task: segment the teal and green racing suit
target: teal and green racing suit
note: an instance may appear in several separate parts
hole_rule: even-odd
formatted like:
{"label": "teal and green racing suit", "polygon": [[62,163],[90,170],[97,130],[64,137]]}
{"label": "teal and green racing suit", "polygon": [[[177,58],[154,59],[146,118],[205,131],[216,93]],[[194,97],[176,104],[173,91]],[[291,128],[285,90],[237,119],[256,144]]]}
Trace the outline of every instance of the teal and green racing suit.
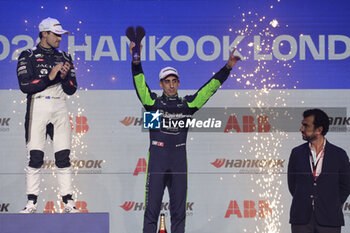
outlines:
{"label": "teal and green racing suit", "polygon": [[187,189],[187,168],[186,143],[188,128],[186,127],[181,128],[177,122],[182,121],[186,122],[196,111],[200,109],[217,90],[229,76],[230,70],[225,66],[218,72],[193,95],[188,95],[182,98],[177,96],[173,97],[169,97],[164,94],[160,96],[150,90],[146,83],[141,64],[132,64],[132,68],[133,80],[137,95],[145,109],[150,112],[159,111],[162,115],[159,129],[149,129],[150,141],[149,154],[146,178],[145,207],[143,233],[155,233],[157,229],[157,223],[161,208],[162,200],[165,187],[168,188],[170,202],[171,228],[171,233],[183,233],[185,229]]}

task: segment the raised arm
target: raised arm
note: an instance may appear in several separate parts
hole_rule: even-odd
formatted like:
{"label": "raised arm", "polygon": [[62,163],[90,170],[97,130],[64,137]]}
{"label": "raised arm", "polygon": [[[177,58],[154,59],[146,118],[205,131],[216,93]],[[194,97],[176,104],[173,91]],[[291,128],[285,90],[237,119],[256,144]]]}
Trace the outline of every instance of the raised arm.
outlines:
{"label": "raised arm", "polygon": [[[132,61],[132,69],[133,81],[136,92],[138,97],[145,108],[146,110],[150,110],[150,109],[154,104],[157,97],[157,95],[151,91],[146,82],[142,67],[141,62],[140,60],[136,61]],[[135,43],[131,42],[129,48],[130,48],[130,52],[132,55],[132,48],[135,47]],[[141,44],[141,48],[142,50],[142,46]]]}
{"label": "raised arm", "polygon": [[185,98],[189,107],[194,109],[194,111],[195,111],[201,108],[208,100],[227,79],[229,75],[231,70],[240,59],[240,57],[236,56],[234,56],[235,48],[231,53],[229,58],[225,66],[218,71],[213,77],[198,90],[195,94],[190,96],[186,96]]}

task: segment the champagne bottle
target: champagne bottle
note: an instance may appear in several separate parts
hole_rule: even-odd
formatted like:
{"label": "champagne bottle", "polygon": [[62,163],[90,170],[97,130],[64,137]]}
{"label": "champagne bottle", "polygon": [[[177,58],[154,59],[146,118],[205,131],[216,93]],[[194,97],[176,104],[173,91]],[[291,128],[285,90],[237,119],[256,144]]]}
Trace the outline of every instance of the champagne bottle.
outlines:
{"label": "champagne bottle", "polygon": [[166,215],[162,214],[160,216],[160,221],[158,233],[167,233],[166,227],[165,224],[165,216]]}

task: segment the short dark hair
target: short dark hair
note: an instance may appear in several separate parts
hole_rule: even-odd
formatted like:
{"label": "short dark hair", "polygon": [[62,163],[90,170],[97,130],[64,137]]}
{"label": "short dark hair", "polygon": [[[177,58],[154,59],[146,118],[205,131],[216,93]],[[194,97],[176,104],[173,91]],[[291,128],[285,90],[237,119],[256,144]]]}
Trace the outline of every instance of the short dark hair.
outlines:
{"label": "short dark hair", "polygon": [[305,111],[304,110],[303,117],[306,118],[310,116],[314,116],[314,122],[313,122],[315,129],[322,126],[323,128],[322,132],[320,133],[324,136],[326,135],[329,129],[329,125],[330,123],[328,115],[323,111],[320,109],[309,109]]}
{"label": "short dark hair", "polygon": [[[39,32],[39,38],[42,39],[43,35],[42,36],[42,32],[43,31]],[[49,34],[51,32],[49,31],[45,31]]]}

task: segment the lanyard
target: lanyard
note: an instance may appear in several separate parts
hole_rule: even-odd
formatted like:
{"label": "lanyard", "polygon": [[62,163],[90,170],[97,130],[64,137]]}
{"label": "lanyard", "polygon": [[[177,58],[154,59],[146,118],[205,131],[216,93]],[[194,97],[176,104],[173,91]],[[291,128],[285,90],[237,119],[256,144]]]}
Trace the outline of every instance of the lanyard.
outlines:
{"label": "lanyard", "polygon": [[322,158],[323,160],[325,147],[325,141],[323,147],[321,151],[317,156],[316,152],[312,147],[310,144],[310,158],[312,169],[313,175],[316,181],[320,173],[321,173],[320,168],[318,173],[317,171],[317,168],[319,164],[319,160],[320,162]]}

